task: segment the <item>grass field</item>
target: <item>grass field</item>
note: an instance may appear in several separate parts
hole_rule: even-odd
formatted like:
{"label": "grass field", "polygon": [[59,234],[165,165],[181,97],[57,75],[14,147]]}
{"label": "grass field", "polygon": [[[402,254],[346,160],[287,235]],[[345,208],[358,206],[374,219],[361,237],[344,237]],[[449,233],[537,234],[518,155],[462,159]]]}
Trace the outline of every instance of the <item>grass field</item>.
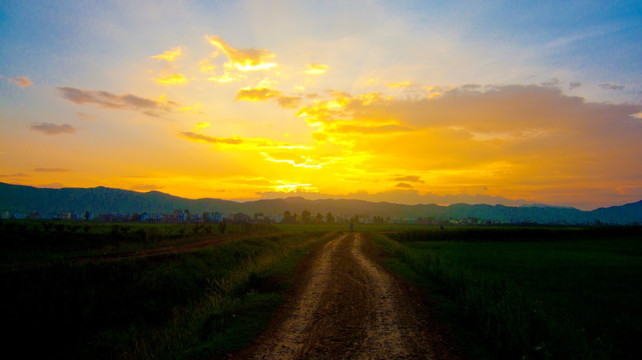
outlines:
{"label": "grass field", "polygon": [[164,224],[142,223],[117,223],[21,220],[17,221],[0,221],[0,233],[4,237],[0,243],[0,265],[6,266],[22,262],[61,261],[76,257],[87,257],[139,251],[189,244],[198,241],[252,234],[274,233],[278,231],[274,226],[259,224],[226,224],[224,232],[220,230],[218,224]]}
{"label": "grass field", "polygon": [[445,321],[449,323],[472,358],[539,359],[640,359],[642,355],[638,342],[642,335],[642,241],[640,228],[455,228],[391,233],[387,236],[380,233],[371,234],[372,240],[394,257],[387,260],[389,266],[430,291]]}
{"label": "grass field", "polygon": [[152,239],[120,234],[114,238],[110,232],[111,227],[102,232],[99,228],[90,229],[92,236],[74,231],[58,231],[49,237],[42,234],[28,238],[27,244],[19,242],[19,236],[30,229],[4,229],[3,258],[13,260],[33,257],[48,260],[35,266],[20,266],[14,262],[0,270],[3,327],[10,332],[2,338],[4,351],[25,357],[115,359],[163,359],[221,357],[244,348],[268,325],[273,312],[284,299],[283,291],[287,286],[299,260],[327,237],[327,231],[289,231],[275,230],[226,235],[214,234],[209,236],[223,236],[221,243],[215,246],[182,252],[117,259],[96,258],[81,262],[70,260],[67,255],[92,254],[106,248],[116,251],[134,243],[134,247],[145,248],[203,240],[207,235],[198,236],[176,233],[162,226],[146,228],[155,232],[159,238]]}
{"label": "grass field", "polygon": [[[229,225],[223,234],[216,228],[195,228],[195,224],[118,224],[17,221],[0,223],[0,284],[3,326],[10,333],[2,338],[3,348],[26,357],[120,359],[194,359],[220,357],[244,348],[266,328],[275,309],[284,301],[284,292],[300,259],[339,231],[349,231],[348,225],[278,225],[261,226]],[[441,316],[471,359],[642,359],[637,342],[642,335],[642,234],[639,227],[591,228],[551,227],[447,227],[444,231],[430,226],[356,226],[355,231],[366,231],[373,242],[389,254],[387,265],[424,289]],[[181,246],[216,239],[212,246],[165,253],[118,258],[105,255]]]}

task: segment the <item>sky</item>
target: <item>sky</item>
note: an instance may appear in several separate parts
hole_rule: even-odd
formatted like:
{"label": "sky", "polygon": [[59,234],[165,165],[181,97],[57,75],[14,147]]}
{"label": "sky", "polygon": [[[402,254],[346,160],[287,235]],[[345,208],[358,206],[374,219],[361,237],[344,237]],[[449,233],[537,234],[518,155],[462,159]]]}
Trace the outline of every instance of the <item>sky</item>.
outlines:
{"label": "sky", "polygon": [[641,1],[155,1],[24,1],[0,2],[0,182],[51,188],[104,186],[145,192],[159,191],[182,197],[246,200],[300,196],[311,199],[346,198],[403,203],[478,203],[519,205],[535,203],[591,209],[642,200],[642,7]]}

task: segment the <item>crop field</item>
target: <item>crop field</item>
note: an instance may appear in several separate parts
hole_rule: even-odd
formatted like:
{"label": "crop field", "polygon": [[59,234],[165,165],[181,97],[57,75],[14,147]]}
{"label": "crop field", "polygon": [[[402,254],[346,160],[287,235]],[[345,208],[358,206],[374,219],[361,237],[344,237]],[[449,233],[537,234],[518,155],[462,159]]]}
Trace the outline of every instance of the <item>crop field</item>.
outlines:
{"label": "crop field", "polygon": [[[184,225],[120,225],[90,224],[88,231],[68,228],[71,224],[59,223],[66,227],[44,233],[40,222],[2,223],[2,259],[0,275],[3,326],[10,333],[2,339],[5,351],[26,357],[115,359],[183,358],[221,357],[244,348],[267,326],[274,311],[284,300],[283,290],[289,286],[289,280],[299,260],[325,238],[327,231],[280,231],[274,228],[228,227],[225,233],[217,232],[196,234],[186,232]],[[104,257],[103,253],[117,252],[143,250],[125,257]],[[215,246],[194,247],[182,246],[214,239]],[[168,246],[182,251],[165,251],[149,254],[144,251]],[[122,233],[123,226],[129,226],[131,230]],[[143,234],[150,232],[154,234],[151,239]]]}
{"label": "crop field", "polygon": [[584,229],[562,228],[456,228],[443,231],[436,229],[371,235],[373,241],[394,257],[387,259],[388,266],[430,291],[445,322],[449,323],[472,358],[585,359],[640,359],[642,355],[638,342],[642,335],[642,306],[642,234],[639,228],[592,228]]}
{"label": "crop field", "polygon": [[[414,284],[463,354],[472,359],[641,359],[642,353],[636,342],[642,335],[642,234],[639,227],[448,227],[444,230],[426,226],[358,226],[352,234],[346,225],[227,225],[225,229],[193,224],[89,223],[28,221],[0,222],[0,284],[3,326],[10,333],[2,339],[5,350],[28,357],[114,359],[190,359],[225,358],[253,345],[272,323],[276,312],[288,301],[296,301],[289,288],[305,289],[300,279],[312,279],[340,295],[352,292],[355,299],[339,296],[319,297],[320,304],[310,302],[310,309],[349,308],[360,295],[356,283],[385,278],[390,289],[397,289],[392,280],[367,261],[376,259],[388,269]],[[345,318],[315,314],[305,315],[311,319],[323,318],[327,339],[332,334],[335,355],[341,352],[341,326],[356,313],[351,309]],[[337,282],[323,272],[314,274],[314,263],[345,275],[346,282]],[[423,320],[409,312],[403,315],[416,329]],[[354,339],[349,344],[368,350],[369,338]],[[305,261],[308,274],[302,277],[294,277]],[[357,305],[365,319],[375,310]],[[355,282],[353,274],[367,275],[363,269],[369,269],[369,275]],[[372,334],[378,331],[376,323],[367,323]],[[311,349],[322,351],[312,338]],[[373,299],[388,298],[369,293]],[[272,346],[263,336],[265,348]],[[410,298],[399,302],[418,303]],[[360,334],[352,329],[345,334]],[[400,342],[406,337],[395,334]]]}

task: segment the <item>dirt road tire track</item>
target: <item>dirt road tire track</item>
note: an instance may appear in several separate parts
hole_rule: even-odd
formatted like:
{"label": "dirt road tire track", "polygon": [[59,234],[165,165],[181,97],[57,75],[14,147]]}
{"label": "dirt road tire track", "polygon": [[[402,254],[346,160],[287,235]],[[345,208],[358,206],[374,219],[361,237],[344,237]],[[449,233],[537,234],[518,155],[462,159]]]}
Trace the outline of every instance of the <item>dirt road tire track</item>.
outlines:
{"label": "dirt road tire track", "polygon": [[271,327],[258,340],[256,345],[235,357],[245,359],[454,359],[441,351],[433,352],[433,346],[441,335],[427,331],[426,322],[426,316],[416,313],[421,309],[415,298],[408,298],[396,279],[372,260],[372,245],[359,233],[342,235],[326,243],[314,256],[298,280],[298,288],[277,316]]}

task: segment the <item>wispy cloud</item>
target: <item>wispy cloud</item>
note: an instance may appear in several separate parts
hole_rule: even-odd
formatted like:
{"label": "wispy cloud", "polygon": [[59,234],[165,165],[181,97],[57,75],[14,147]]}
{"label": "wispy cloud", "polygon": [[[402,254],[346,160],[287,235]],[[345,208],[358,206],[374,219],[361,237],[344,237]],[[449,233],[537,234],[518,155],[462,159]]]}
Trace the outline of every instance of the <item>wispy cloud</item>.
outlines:
{"label": "wispy cloud", "polygon": [[607,83],[604,83],[597,85],[601,88],[607,90],[623,90],[625,87],[623,85],[611,84]]}
{"label": "wispy cloud", "polygon": [[156,78],[156,82],[167,85],[178,85],[185,84],[188,80],[183,74],[177,73],[173,73],[161,72],[160,77]]}
{"label": "wispy cloud", "polygon": [[97,118],[95,115],[83,113],[81,112],[77,112],[76,114],[78,118],[84,121],[92,120],[96,120]]}
{"label": "wispy cloud", "polygon": [[198,133],[194,131],[179,132],[180,136],[192,141],[203,142],[213,144],[233,145],[248,149],[311,149],[311,147],[307,146],[275,141],[262,138],[254,138],[234,137],[230,138],[226,137],[214,137]]}
{"label": "wispy cloud", "polygon": [[13,174],[0,174],[0,178],[8,178],[12,179],[17,178],[22,178],[27,177],[29,176],[23,173],[15,173]]}
{"label": "wispy cloud", "polygon": [[401,176],[395,177],[391,180],[395,181],[420,183],[424,183],[419,176],[411,175],[407,175],[409,176]]}
{"label": "wispy cloud", "polygon": [[181,55],[182,51],[181,47],[176,47],[161,54],[153,56],[152,57],[163,61],[172,62],[178,57]]}
{"label": "wispy cloud", "polygon": [[59,173],[72,171],[70,169],[58,168],[35,168],[34,171],[38,172],[42,172]]}
{"label": "wispy cloud", "polygon": [[295,109],[299,107],[302,100],[303,99],[299,96],[280,96],[277,100],[278,104],[282,107],[288,109]]}
{"label": "wispy cloud", "polygon": [[41,132],[47,135],[53,135],[69,133],[74,133],[79,129],[67,124],[40,123],[33,123],[30,128],[31,130]]}
{"label": "wispy cloud", "polygon": [[324,162],[318,161],[309,156],[297,156],[296,154],[284,153],[274,154],[270,154],[263,152],[260,154],[263,155],[267,161],[277,163],[283,163],[288,164],[295,167],[302,168],[317,169],[321,169],[325,165],[332,163],[330,162]]}
{"label": "wispy cloud", "polygon": [[235,99],[235,100],[254,101],[259,101],[276,100],[279,105],[283,108],[290,109],[297,109],[303,100],[301,96],[291,96],[283,95],[280,91],[268,88],[263,87],[259,88],[247,88],[239,90]]}
{"label": "wispy cloud", "polygon": [[571,90],[579,87],[583,85],[582,84],[581,82],[570,82],[569,85],[569,89],[571,89]]}
{"label": "wispy cloud", "polygon": [[159,112],[172,112],[180,110],[180,105],[174,101],[164,100],[154,100],[145,98],[130,94],[118,95],[105,91],[85,90],[69,87],[58,87],[57,89],[62,97],[74,103],[81,105],[88,104],[92,104],[102,108],[124,110],[138,111],[151,116],[157,116]]}
{"label": "wispy cloud", "polygon": [[206,36],[207,41],[212,45],[224,53],[228,57],[228,61],[224,66],[228,68],[233,68],[240,71],[251,71],[268,70],[277,66],[277,63],[269,61],[277,56],[269,50],[255,48],[239,49],[231,46],[222,39],[220,37],[212,35],[213,36]]}
{"label": "wispy cloud", "polygon": [[18,77],[9,78],[8,81],[20,87],[28,87],[32,85],[33,84],[31,80],[27,77],[22,76],[18,76]]}
{"label": "wispy cloud", "polygon": [[239,90],[235,99],[236,100],[259,101],[263,101],[272,99],[281,96],[281,94],[279,91],[267,88],[256,88],[252,89],[243,89]]}
{"label": "wispy cloud", "polygon": [[204,142],[216,144],[224,144],[237,145],[243,143],[243,139],[239,138],[229,138],[213,137],[196,133],[189,131],[184,132],[179,132],[182,136],[191,140]]}
{"label": "wispy cloud", "polygon": [[324,74],[328,71],[329,67],[329,66],[325,64],[309,63],[307,65],[307,70],[306,68],[305,74],[310,75],[320,75]]}
{"label": "wispy cloud", "polygon": [[399,88],[408,87],[412,85],[412,82],[408,81],[403,81],[401,82],[389,83],[385,86],[392,88]]}

